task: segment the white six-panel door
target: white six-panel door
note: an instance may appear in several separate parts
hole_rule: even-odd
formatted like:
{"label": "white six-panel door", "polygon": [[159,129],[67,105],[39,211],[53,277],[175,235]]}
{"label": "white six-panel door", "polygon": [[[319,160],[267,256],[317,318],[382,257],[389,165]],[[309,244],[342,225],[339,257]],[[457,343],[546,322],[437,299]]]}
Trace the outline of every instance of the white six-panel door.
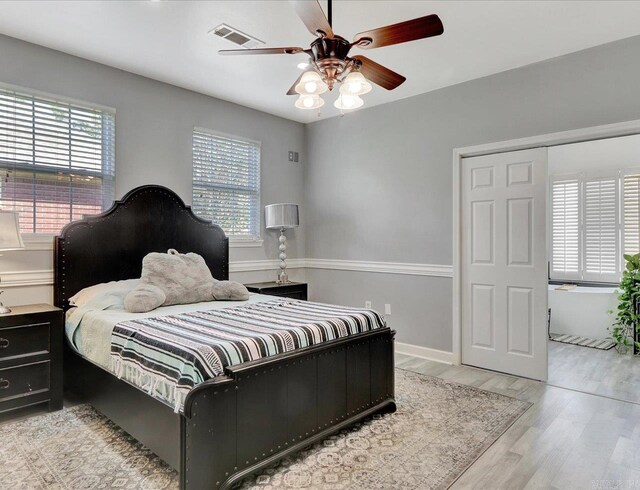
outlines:
{"label": "white six-panel door", "polygon": [[539,148],[463,159],[461,190],[462,199],[461,262],[462,306],[462,363],[539,380],[547,380],[547,328],[546,186],[547,148]]}

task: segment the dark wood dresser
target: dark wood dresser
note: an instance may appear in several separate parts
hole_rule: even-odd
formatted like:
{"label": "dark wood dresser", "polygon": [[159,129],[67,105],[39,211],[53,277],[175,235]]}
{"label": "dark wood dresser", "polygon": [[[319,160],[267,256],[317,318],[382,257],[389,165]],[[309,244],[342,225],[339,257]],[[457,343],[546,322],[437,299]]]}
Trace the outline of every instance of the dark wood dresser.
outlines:
{"label": "dark wood dresser", "polygon": [[62,369],[63,330],[63,310],[46,304],[33,305],[12,307],[11,313],[0,315],[0,413],[28,406],[48,402],[50,411],[62,409],[63,374]]}
{"label": "dark wood dresser", "polygon": [[307,300],[307,283],[301,283],[293,282],[285,284],[280,284],[273,282],[263,282],[261,283],[257,283],[245,284],[245,287],[251,292],[268,295],[292,298],[292,299]]}

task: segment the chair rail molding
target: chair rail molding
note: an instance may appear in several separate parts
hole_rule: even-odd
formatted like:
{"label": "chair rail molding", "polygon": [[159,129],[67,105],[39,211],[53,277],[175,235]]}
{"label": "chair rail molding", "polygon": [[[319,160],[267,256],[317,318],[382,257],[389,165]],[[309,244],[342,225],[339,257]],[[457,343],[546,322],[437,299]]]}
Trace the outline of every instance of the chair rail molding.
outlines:
{"label": "chair rail molding", "polygon": [[376,273],[398,274],[439,277],[444,277],[449,278],[453,277],[453,266],[449,265],[410,263],[341,260],[306,258],[304,267],[312,269],[323,269],[353,271]]}
{"label": "chair rail molding", "polygon": [[[299,269],[303,268],[348,271],[371,273],[396,274],[449,278],[453,278],[453,269],[451,265],[444,265],[409,263],[340,260],[326,259],[294,259],[288,259],[287,265],[288,269]],[[53,285],[53,270],[23,270],[0,273],[0,287],[15,287]],[[279,270],[279,260],[252,260],[250,261],[229,261],[229,273],[245,272]]]}

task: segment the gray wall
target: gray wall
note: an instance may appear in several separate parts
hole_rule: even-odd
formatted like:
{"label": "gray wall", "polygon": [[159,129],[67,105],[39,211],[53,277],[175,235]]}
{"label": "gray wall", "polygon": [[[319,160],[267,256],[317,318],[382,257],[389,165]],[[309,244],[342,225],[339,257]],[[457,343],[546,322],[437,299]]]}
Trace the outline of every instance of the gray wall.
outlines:
{"label": "gray wall", "polygon": [[[343,117],[320,121],[307,126],[307,174],[305,179],[307,256],[313,258],[441,264],[452,264],[452,152],[454,148],[630,120],[640,118],[640,101],[638,85],[640,78],[640,37],[635,37],[384,105],[358,111]],[[371,299],[380,311],[386,302],[393,305],[389,322],[398,332],[399,341],[442,350],[451,350],[451,325],[452,280],[447,278],[396,276],[374,273],[309,270],[312,299],[345,302],[360,305]]]}
{"label": "gray wall", "polygon": [[[199,126],[262,141],[262,204],[277,202],[297,202],[302,204],[304,166],[287,162],[287,150],[304,151],[304,125],[149,79],[12,38],[0,35],[0,82],[116,108],[116,198],[120,197],[133,187],[153,183],[165,185],[176,191],[187,203],[191,203],[191,140],[193,126]],[[39,250],[6,253],[0,260],[0,272],[51,269],[51,251]],[[231,261],[277,259],[277,234],[263,230],[264,246],[260,248],[232,248]],[[46,301],[51,291],[50,287],[8,289],[5,297],[7,304],[21,304],[37,301]],[[290,257],[304,258],[304,227],[288,232]],[[237,276],[246,280],[276,277],[271,271],[259,274]],[[300,212],[304,223],[305,209]]]}

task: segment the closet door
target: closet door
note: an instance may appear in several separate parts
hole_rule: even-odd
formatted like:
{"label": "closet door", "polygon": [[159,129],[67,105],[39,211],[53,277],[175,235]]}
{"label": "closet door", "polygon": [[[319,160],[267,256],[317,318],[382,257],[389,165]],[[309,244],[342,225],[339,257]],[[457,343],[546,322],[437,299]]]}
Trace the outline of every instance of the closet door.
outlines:
{"label": "closet door", "polygon": [[539,148],[463,159],[462,186],[462,363],[539,380],[547,380],[547,327],[546,192],[547,149]]}

